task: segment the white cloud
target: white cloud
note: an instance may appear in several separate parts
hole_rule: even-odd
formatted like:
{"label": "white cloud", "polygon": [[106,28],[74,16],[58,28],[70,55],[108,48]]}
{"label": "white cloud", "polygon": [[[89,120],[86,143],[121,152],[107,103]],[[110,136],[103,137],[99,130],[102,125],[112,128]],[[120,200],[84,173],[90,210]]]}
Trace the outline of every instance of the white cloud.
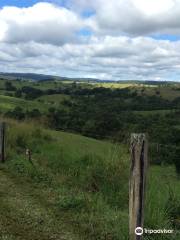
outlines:
{"label": "white cloud", "polygon": [[83,27],[83,23],[81,19],[73,12],[67,9],[62,7],[58,7],[49,3],[38,3],[33,6],[27,8],[9,7],[5,7],[0,10],[0,41],[14,43],[33,41],[56,44],[63,44],[66,42],[74,40],[76,31],[78,31]]}
{"label": "white cloud", "polygon": [[[160,78],[165,79],[173,79],[173,75],[180,74],[179,58],[180,60],[180,42],[161,41],[146,37],[138,37],[134,38],[126,37],[117,37],[108,36],[104,37],[92,37],[88,43],[81,44],[75,43],[77,44],[68,43],[61,46],[33,42],[17,44],[7,44],[9,43],[0,44],[0,63],[1,67],[4,71],[35,72],[47,73],[77,77],[86,77],[91,76],[99,78],[113,79],[117,80],[124,79],[156,79]],[[168,78],[170,74],[172,78]]]}
{"label": "white cloud", "polygon": [[[68,9],[48,3],[39,3],[29,8],[7,7],[0,9],[0,71],[14,72],[31,72],[53,74],[75,77],[94,77],[104,79],[112,79],[116,80],[127,79],[165,79],[174,80],[180,73],[180,67],[179,63],[180,55],[180,41],[172,42],[168,40],[157,40],[147,36],[151,33],[173,33],[180,32],[180,23],[177,17],[180,12],[180,1],[175,0],[153,0],[149,1],[149,5],[145,5],[143,0],[95,0],[80,0],[73,5],[71,3]],[[92,35],[82,37],[76,33],[81,30],[86,26],[90,26],[93,30]],[[94,15],[84,20],[79,13],[90,8],[94,10]],[[164,5],[161,9],[162,1]]]}
{"label": "white cloud", "polygon": [[96,14],[91,18],[90,25],[97,33],[106,35],[107,34],[121,34],[140,35],[144,35],[157,33],[172,34],[180,34],[180,23],[179,19],[180,13],[180,0],[117,0],[95,0],[97,1],[91,0],[87,1],[85,0],[81,0],[79,4],[82,9],[89,7],[93,8]]}
{"label": "white cloud", "polygon": [[139,9],[142,13],[148,15],[148,16],[153,15],[165,13],[173,8],[175,4],[175,1],[173,0],[152,0],[148,1],[140,0],[133,0],[134,6]]}

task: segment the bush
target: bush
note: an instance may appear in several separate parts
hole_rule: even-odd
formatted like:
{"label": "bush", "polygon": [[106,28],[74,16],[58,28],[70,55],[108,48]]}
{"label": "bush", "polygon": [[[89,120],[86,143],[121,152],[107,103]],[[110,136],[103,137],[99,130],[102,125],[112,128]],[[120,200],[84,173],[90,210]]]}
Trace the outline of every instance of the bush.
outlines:
{"label": "bush", "polygon": [[22,108],[20,107],[15,107],[14,110],[6,112],[5,115],[7,117],[14,118],[18,120],[23,120],[25,117],[25,113],[24,113]]}
{"label": "bush", "polygon": [[6,91],[16,91],[16,87],[14,86],[13,86],[12,82],[8,81],[6,81],[4,87]]}
{"label": "bush", "polygon": [[39,127],[34,127],[33,124],[29,123],[28,124],[24,123],[19,123],[17,124],[13,122],[11,122],[8,124],[7,135],[7,146],[11,149],[7,152],[11,151],[15,151],[19,153],[25,152],[25,149],[28,148],[32,150],[34,154],[35,153],[38,152],[43,144],[48,143],[53,140],[50,134],[47,133],[49,132],[44,131]]}

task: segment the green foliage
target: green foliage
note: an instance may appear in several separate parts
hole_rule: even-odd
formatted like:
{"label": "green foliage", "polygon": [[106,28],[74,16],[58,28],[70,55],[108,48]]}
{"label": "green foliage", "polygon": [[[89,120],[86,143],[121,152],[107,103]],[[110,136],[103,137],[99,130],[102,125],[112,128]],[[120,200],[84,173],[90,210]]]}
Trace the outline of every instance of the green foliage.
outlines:
{"label": "green foliage", "polygon": [[6,112],[5,116],[8,117],[14,118],[18,120],[21,120],[25,118],[25,113],[24,113],[22,108],[20,107],[16,107],[11,111]]}
{"label": "green foliage", "polygon": [[[18,123],[11,121],[8,125],[8,131],[7,144],[11,153],[8,158],[9,160],[6,165],[6,170],[19,181],[19,179],[23,179],[35,185],[35,189],[39,189],[40,193],[47,189],[51,204],[47,207],[53,207],[56,215],[61,216],[64,214],[68,216],[66,222],[77,232],[86,239],[121,239],[128,240],[128,189],[129,165],[127,159],[129,158],[127,150],[123,145],[117,145],[67,133],[45,130],[39,127],[37,129],[32,123]],[[152,228],[178,228],[179,211],[178,194],[176,189],[172,189],[173,195],[171,194],[166,186],[166,181],[171,184],[179,186],[172,168],[162,167],[157,167],[150,170],[151,175],[148,181],[145,226]],[[24,153],[24,149],[28,147],[32,150],[32,163],[28,161]],[[155,237],[160,240],[161,238]]]}
{"label": "green foliage", "polygon": [[23,97],[22,96],[22,91],[19,89],[17,89],[14,94],[14,97],[19,98]]}
{"label": "green foliage", "polygon": [[[157,90],[145,87],[141,89],[128,86],[123,89],[110,89],[102,85],[74,84],[47,82],[39,83],[15,81],[13,84],[17,90],[7,92],[17,98],[0,95],[0,105],[3,113],[6,109],[6,116],[17,119],[19,122],[8,120],[7,139],[7,156],[8,162],[0,169],[16,182],[16,186],[18,191],[17,183],[22,180],[23,184],[27,181],[32,187],[32,194],[37,190],[42,199],[37,199],[41,204],[54,213],[55,223],[59,225],[59,220],[64,213],[67,225],[85,239],[91,239],[128,240],[128,201],[129,155],[127,148],[130,132],[146,132],[149,136],[151,164],[159,166],[150,166],[147,192],[145,216],[145,226],[154,229],[160,228],[179,229],[179,211],[180,187],[178,177],[179,173],[180,121],[179,98],[160,97],[166,93],[168,95],[169,88],[163,87]],[[59,131],[60,130],[74,132],[98,139],[108,139],[108,142]],[[145,236],[144,239],[171,239],[170,236]],[[32,152],[32,163],[27,158],[25,151],[28,147]],[[51,128],[46,130],[40,126],[40,122]],[[32,207],[30,213],[34,212]],[[27,122],[23,122],[24,118]]]}
{"label": "green foliage", "polygon": [[45,143],[49,143],[53,140],[52,139],[51,135],[44,131],[41,127],[37,127],[30,123],[24,123],[19,126],[16,122],[12,121],[10,121],[8,125],[7,134],[7,141],[8,151],[12,149],[18,152],[19,153],[25,153],[25,151],[27,148],[32,150],[33,152],[37,152],[39,151],[39,147],[43,145]]}
{"label": "green foliage", "polygon": [[167,201],[166,207],[167,211],[167,213],[169,216],[170,220],[173,224],[174,228],[176,228],[180,230],[180,200],[176,194],[170,189],[169,192],[169,197]]}
{"label": "green foliage", "polygon": [[[127,163],[125,159],[126,154],[123,149],[116,146],[80,136],[46,131],[40,128],[34,128],[33,124],[19,123],[12,121],[8,125],[8,135],[7,137],[10,155],[6,166],[9,172],[17,177],[29,179],[35,184],[54,189],[58,194],[54,204],[57,208],[56,212],[61,211],[70,213],[76,224],[79,224],[81,233],[91,239],[106,237],[117,239],[121,229],[119,224],[122,215],[127,217],[127,214],[121,213],[127,205],[128,184]],[[24,153],[25,147],[32,148],[32,164],[29,162]],[[127,226],[123,226],[123,239],[127,232]],[[51,133],[54,137],[49,139],[47,136],[51,136]],[[94,150],[97,154],[89,154]],[[37,145],[37,152],[33,149]],[[68,150],[71,145],[71,151]],[[112,170],[114,174],[112,177]]]}
{"label": "green foliage", "polygon": [[16,87],[14,86],[13,86],[12,82],[8,81],[6,81],[4,85],[5,90],[8,91],[16,91]]}
{"label": "green foliage", "polygon": [[180,176],[180,147],[178,147],[177,149],[176,147],[175,155],[173,159],[176,169],[176,171],[179,178]]}
{"label": "green foliage", "polygon": [[57,204],[59,209],[62,210],[70,210],[70,211],[74,210],[78,211],[82,209],[83,208],[85,208],[85,206],[87,203],[85,197],[81,194],[82,195],[75,194],[77,195],[72,194],[71,196],[69,195],[64,195],[63,197],[62,192],[60,196],[59,195],[59,200]]}
{"label": "green foliage", "polygon": [[[180,218],[179,217],[180,191],[180,183],[176,177],[175,169],[172,167],[162,167],[164,166],[158,167],[157,166],[150,169],[147,183],[148,183],[146,190],[147,192],[146,196],[145,211],[145,220],[144,227],[151,229],[172,229],[176,232],[179,228],[178,223]],[[151,235],[145,235],[145,239],[154,239],[158,240],[165,239],[169,240],[173,239],[178,240],[178,236],[169,234],[165,235],[166,234],[153,234]]]}

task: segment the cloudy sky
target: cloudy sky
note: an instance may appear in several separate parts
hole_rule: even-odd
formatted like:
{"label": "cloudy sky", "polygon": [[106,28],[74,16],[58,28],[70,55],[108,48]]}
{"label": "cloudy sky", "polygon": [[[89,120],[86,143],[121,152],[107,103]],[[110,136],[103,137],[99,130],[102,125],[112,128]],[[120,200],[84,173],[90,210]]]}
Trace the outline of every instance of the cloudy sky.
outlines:
{"label": "cloudy sky", "polygon": [[23,0],[0,0],[0,72],[31,72],[73,77],[90,77],[102,79],[121,80],[127,79],[152,80],[180,80],[180,0],[53,0],[49,1]]}

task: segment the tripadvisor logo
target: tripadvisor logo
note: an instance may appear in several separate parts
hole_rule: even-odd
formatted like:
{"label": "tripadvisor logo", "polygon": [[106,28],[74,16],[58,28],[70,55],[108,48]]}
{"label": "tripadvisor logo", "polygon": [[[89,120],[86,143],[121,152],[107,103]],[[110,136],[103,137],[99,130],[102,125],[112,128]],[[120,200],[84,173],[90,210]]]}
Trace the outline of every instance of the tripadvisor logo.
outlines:
{"label": "tripadvisor logo", "polygon": [[139,235],[148,234],[173,234],[174,232],[174,230],[168,229],[154,229],[156,230],[150,229],[144,228],[144,229],[140,227],[137,227],[135,230],[135,234],[141,236]]}
{"label": "tripadvisor logo", "polygon": [[135,230],[135,234],[138,235],[142,235],[143,233],[143,228],[139,227],[138,226]]}

